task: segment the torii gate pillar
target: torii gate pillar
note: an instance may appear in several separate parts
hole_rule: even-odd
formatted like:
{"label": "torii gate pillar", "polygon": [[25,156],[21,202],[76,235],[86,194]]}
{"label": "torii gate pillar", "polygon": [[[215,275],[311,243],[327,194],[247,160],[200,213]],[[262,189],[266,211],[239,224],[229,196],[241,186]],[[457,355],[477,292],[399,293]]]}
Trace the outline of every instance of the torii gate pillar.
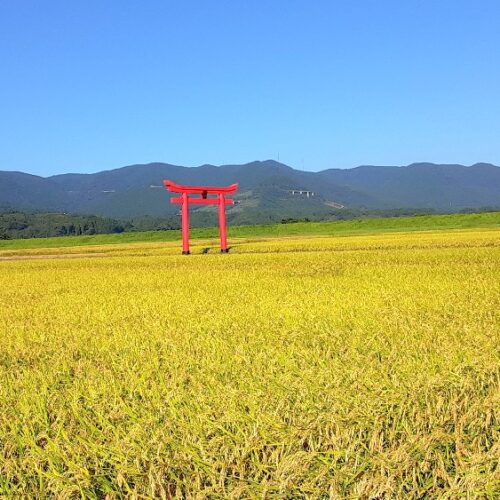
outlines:
{"label": "torii gate pillar", "polygon": [[[181,204],[181,208],[182,246],[182,253],[189,256],[189,203],[206,205],[213,204],[218,204],[220,239],[221,253],[228,253],[227,241],[225,204],[234,204],[234,200],[225,198],[226,194],[233,194],[238,188],[238,183],[225,187],[191,186],[180,185],[176,184],[169,180],[164,180],[164,186],[168,191],[181,194],[180,197],[171,198],[171,203]],[[189,198],[190,194],[202,195],[200,197]],[[208,197],[208,195],[216,195],[216,197]]]}

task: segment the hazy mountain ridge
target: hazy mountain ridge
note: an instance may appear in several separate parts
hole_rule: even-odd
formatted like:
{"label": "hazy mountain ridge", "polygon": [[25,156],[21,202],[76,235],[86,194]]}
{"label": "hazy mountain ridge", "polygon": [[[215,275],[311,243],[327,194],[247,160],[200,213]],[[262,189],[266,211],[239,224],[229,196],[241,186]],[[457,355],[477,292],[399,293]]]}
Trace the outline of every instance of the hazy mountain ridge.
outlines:
{"label": "hazy mountain ridge", "polygon": [[[236,198],[241,203],[230,209],[237,215],[245,210],[268,211],[295,216],[332,211],[328,203],[337,202],[347,207],[396,208],[409,207],[451,211],[488,206],[500,206],[500,167],[481,162],[471,166],[416,163],[405,167],[389,166],[362,166],[350,169],[330,169],[317,172],[300,171],[272,160],[238,165],[213,166],[209,164],[191,168],[161,163],[128,166],[92,174],[63,174],[44,178],[20,172],[0,171],[0,207],[9,207],[22,210],[51,210],[125,218],[146,215],[163,216],[175,213],[179,208],[169,203],[169,194],[161,187],[163,179],[169,178],[179,183],[192,184],[225,185],[235,182],[241,184]],[[316,194],[310,197],[290,194],[293,189],[309,190]]]}

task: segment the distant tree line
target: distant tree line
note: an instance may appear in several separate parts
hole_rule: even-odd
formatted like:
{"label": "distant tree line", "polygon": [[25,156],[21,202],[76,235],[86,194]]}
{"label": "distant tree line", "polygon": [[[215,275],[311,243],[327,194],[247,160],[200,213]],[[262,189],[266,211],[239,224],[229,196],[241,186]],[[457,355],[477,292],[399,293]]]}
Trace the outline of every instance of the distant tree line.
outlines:
{"label": "distant tree line", "polygon": [[[81,215],[62,213],[29,213],[4,210],[0,211],[0,240],[24,238],[34,238],[118,233],[136,231],[159,231],[180,229],[180,220],[179,216],[155,217],[149,216],[128,220],[119,220],[91,215]],[[290,211],[285,213],[280,210],[249,208],[236,213],[228,212],[228,222],[236,225],[244,225],[274,223],[288,224],[298,222],[345,220],[368,218],[419,216],[443,213],[432,209],[414,209],[410,208],[390,209],[377,209],[355,208],[332,209],[327,211],[320,211],[311,210],[305,218],[303,213]],[[201,210],[192,212],[190,219],[191,227],[207,227],[216,225],[216,219],[213,214]],[[485,207],[481,209],[463,209],[462,213],[499,211],[498,207]]]}
{"label": "distant tree line", "polygon": [[0,213],[0,239],[31,238],[58,236],[85,235],[112,233],[120,233],[126,230],[125,225],[115,220],[111,219],[94,216],[85,216],[60,213],[37,213],[33,214],[20,212],[8,212],[4,213]]}

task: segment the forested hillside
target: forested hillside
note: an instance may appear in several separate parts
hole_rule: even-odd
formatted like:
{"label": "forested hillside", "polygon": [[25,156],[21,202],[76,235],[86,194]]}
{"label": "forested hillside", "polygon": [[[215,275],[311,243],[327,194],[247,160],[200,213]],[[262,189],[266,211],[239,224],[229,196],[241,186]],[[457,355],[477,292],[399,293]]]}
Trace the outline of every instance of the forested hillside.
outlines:
{"label": "forested hillside", "polygon": [[[254,223],[275,222],[285,218],[328,218],[334,208],[357,209],[392,209],[411,208],[451,212],[486,207],[500,207],[500,168],[490,164],[476,164],[469,167],[458,165],[413,164],[406,167],[364,166],[351,169],[333,169],[316,172],[299,171],[283,164],[270,160],[242,165],[204,166],[191,168],[161,163],[137,165],[91,174],[66,174],[44,178],[17,172],[0,171],[0,206],[20,211],[53,211],[96,215],[118,219],[128,219],[146,216],[159,217],[172,217],[178,212],[178,207],[169,203],[170,194],[163,189],[162,180],[167,179],[186,184],[225,185],[237,182],[240,186],[235,198],[236,204],[228,209],[228,218],[236,223]],[[213,207],[193,207],[199,220],[212,220],[215,213]]]}

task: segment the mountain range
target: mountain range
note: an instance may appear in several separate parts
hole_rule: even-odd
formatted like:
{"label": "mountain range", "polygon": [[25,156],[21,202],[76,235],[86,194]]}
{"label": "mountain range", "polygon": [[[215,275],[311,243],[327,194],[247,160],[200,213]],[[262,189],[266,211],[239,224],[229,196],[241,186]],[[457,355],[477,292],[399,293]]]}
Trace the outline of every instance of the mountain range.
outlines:
{"label": "mountain range", "polygon": [[[261,222],[267,217],[288,215],[292,217],[325,214],[332,211],[353,208],[390,209],[407,207],[451,212],[469,208],[500,207],[500,167],[484,163],[478,163],[471,166],[424,163],[417,163],[406,166],[364,166],[348,169],[330,169],[317,172],[301,171],[272,160],[236,165],[185,167],[163,163],[136,165],[90,174],[66,174],[44,177],[11,171],[0,171],[0,207],[9,210],[36,211],[52,211],[98,215],[117,218],[130,218],[148,215],[160,217],[178,213],[178,207],[169,203],[170,194],[162,188],[162,180],[169,179],[181,184],[224,185],[238,182],[240,187],[235,197],[237,204],[229,209],[228,218],[242,222],[249,218]],[[199,213],[214,211],[214,207],[199,207]]]}

